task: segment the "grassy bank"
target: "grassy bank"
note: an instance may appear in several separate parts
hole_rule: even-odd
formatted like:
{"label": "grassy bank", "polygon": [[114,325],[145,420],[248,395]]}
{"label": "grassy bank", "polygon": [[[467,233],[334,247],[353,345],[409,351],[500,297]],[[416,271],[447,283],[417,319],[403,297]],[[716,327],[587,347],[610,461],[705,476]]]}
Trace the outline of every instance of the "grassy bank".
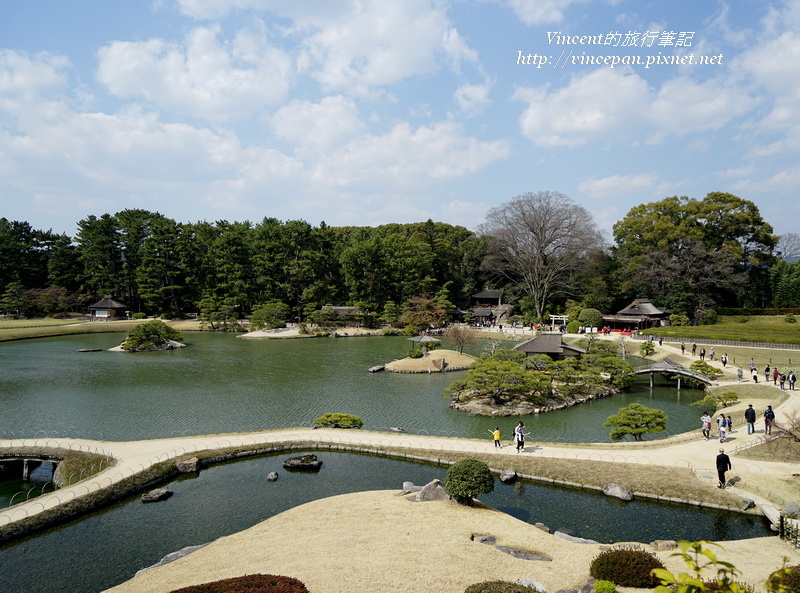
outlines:
{"label": "grassy bank", "polygon": [[[93,321],[81,321],[45,318],[41,319],[22,320],[18,319],[0,319],[0,342],[27,339],[93,333],[103,333],[128,332],[134,325],[148,320]],[[186,320],[166,322],[180,331],[194,331],[200,329],[199,322]]]}
{"label": "grassy bank", "polygon": [[720,316],[717,323],[713,325],[683,326],[669,326],[646,330],[656,336],[672,337],[689,340],[719,340],[789,344],[800,344],[800,323],[788,323],[785,316]]}

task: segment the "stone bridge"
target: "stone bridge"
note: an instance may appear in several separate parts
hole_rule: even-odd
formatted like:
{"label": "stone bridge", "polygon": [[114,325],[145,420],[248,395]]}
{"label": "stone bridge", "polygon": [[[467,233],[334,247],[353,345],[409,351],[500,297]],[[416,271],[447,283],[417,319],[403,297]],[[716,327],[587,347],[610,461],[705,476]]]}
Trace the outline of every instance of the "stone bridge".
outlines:
{"label": "stone bridge", "polygon": [[691,370],[667,357],[650,365],[634,367],[633,374],[650,374],[650,387],[654,387],[654,375],[657,373],[667,376],[677,376],[678,380],[678,390],[680,386],[681,377],[685,377],[710,385],[714,383],[705,375]]}

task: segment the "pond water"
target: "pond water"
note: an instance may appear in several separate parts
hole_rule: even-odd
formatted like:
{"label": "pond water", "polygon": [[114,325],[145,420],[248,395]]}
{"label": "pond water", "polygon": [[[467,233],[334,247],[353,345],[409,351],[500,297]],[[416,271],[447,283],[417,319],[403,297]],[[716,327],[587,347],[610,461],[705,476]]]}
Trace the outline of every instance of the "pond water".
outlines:
{"label": "pond water", "polygon": [[[4,593],[96,593],[130,578],[139,570],[157,562],[165,555],[187,546],[201,544],[249,527],[287,509],[323,497],[365,490],[400,490],[403,480],[420,484],[445,477],[446,469],[371,456],[326,452],[316,452],[324,464],[319,473],[292,473],[282,470],[282,461],[297,453],[268,456],[213,466],[194,476],[185,476],[167,485],[175,494],[163,503],[144,504],[135,496],[79,520],[0,548],[0,590]],[[655,539],[726,540],[769,535],[768,527],[762,518],[680,505],[635,500],[627,503],[592,492],[524,483],[505,485],[496,480],[494,492],[480,497],[484,502],[531,524],[539,521],[554,529],[564,527],[572,529],[575,535],[604,542],[621,541],[649,542]],[[273,470],[281,473],[278,482],[267,482],[266,475]]]}
{"label": "pond water", "polygon": [[[413,433],[490,438],[489,429],[498,423],[506,440],[518,418],[496,419],[472,416],[450,409],[443,393],[446,386],[464,373],[422,374],[368,373],[367,368],[405,356],[409,341],[400,337],[375,337],[332,339],[246,340],[228,334],[194,332],[185,334],[187,349],[151,353],[77,352],[82,348],[109,348],[118,344],[124,334],[93,334],[0,343],[0,437],[66,436],[110,440],[135,440],[184,435],[247,431],[309,425],[312,420],[329,411],[360,415],[367,429],[382,430],[396,425]],[[649,390],[648,378],[641,378],[633,390],[554,413],[523,417],[535,442],[608,442],[608,429],[601,426],[606,417],[634,401],[663,410],[670,417],[663,437],[697,428],[701,412],[687,405],[703,396],[701,390],[678,389],[666,382]]]}

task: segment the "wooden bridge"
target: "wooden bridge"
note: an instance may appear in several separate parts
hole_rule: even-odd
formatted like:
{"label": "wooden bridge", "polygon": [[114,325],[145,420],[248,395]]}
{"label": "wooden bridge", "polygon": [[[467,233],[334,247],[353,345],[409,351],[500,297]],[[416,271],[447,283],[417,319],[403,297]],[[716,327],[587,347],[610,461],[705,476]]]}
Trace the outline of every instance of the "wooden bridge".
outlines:
{"label": "wooden bridge", "polygon": [[654,387],[654,375],[657,373],[667,376],[677,376],[678,380],[678,389],[680,389],[681,376],[710,385],[714,383],[705,375],[691,370],[667,357],[650,365],[634,367],[633,374],[650,374],[650,387]]}

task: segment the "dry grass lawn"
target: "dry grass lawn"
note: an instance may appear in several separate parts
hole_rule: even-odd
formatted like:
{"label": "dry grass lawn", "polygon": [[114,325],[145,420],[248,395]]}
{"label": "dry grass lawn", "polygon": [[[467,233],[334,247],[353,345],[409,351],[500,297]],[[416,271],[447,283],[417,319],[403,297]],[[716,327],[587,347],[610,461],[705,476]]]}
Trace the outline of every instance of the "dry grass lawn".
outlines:
{"label": "dry grass lawn", "polygon": [[[439,593],[462,593],[469,584],[486,580],[530,578],[543,583],[549,592],[580,586],[588,580],[590,562],[603,546],[569,543],[501,512],[486,508],[466,508],[451,502],[413,503],[388,490],[343,495],[313,502],[288,510],[245,531],[220,539],[186,557],[158,569],[149,570],[107,591],[115,593],[166,593],[180,587],[246,574],[263,573],[291,576],[302,580],[313,593],[327,593],[435,591]],[[800,555],[773,536],[754,540],[726,542],[718,555],[724,560],[735,562],[745,581],[760,589],[767,576],[781,565],[784,555],[793,563],[800,563]],[[494,535],[498,544],[552,557],[552,562],[516,559],[487,545],[470,541],[471,534]],[[671,571],[685,570],[683,564],[666,552],[657,553]]]}
{"label": "dry grass lawn", "polygon": [[391,362],[385,365],[387,370],[394,371],[417,372],[422,372],[435,371],[432,361],[443,358],[446,361],[447,367],[466,367],[477,359],[473,356],[460,353],[454,350],[442,349],[437,349],[429,352],[428,356],[424,356],[416,359],[410,358],[406,358]]}

